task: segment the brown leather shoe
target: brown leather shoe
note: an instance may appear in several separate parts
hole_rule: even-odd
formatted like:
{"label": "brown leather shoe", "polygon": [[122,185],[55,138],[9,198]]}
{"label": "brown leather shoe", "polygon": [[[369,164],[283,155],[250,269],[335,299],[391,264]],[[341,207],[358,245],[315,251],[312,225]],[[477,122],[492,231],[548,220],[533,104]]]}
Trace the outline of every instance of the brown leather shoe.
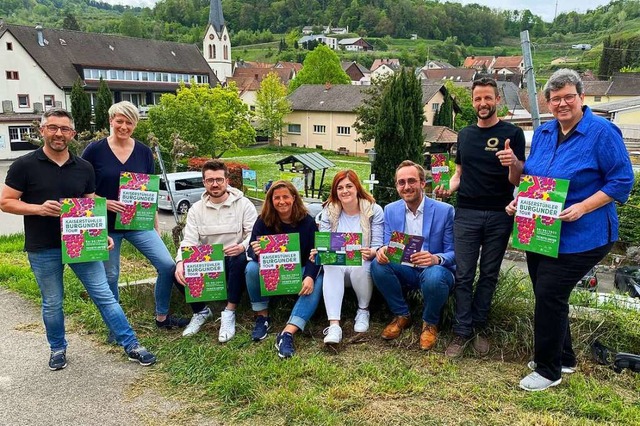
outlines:
{"label": "brown leather shoe", "polygon": [[381,337],[386,340],[391,340],[395,339],[399,337],[403,330],[410,326],[411,322],[411,316],[396,316],[385,328],[382,333]]}
{"label": "brown leather shoe", "polygon": [[423,350],[430,350],[435,344],[437,340],[438,332],[437,327],[434,325],[428,324],[424,321],[423,324],[422,331],[420,337],[420,348]]}
{"label": "brown leather shoe", "polygon": [[465,348],[469,341],[470,340],[466,338],[458,335],[455,335],[453,340],[450,342],[445,351],[445,355],[450,358],[458,358],[462,356]]}
{"label": "brown leather shoe", "polygon": [[490,344],[487,338],[481,334],[476,334],[472,342],[472,346],[476,353],[481,356],[485,356],[489,353],[490,349]]}

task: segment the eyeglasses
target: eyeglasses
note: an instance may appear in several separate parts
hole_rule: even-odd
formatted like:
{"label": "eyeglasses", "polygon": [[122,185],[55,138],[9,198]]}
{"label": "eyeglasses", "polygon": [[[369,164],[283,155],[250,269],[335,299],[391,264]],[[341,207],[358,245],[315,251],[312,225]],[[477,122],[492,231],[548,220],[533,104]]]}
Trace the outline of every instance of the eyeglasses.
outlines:
{"label": "eyeglasses", "polygon": [[567,105],[570,105],[574,103],[578,94],[576,93],[574,94],[568,94],[562,97],[556,97],[550,98],[548,102],[552,105],[555,106],[559,106],[561,103],[563,99]]}
{"label": "eyeglasses", "polygon": [[54,125],[50,124],[52,125],[48,125],[42,126],[45,128],[50,132],[55,134],[56,133],[57,133],[59,129],[63,135],[69,135],[75,133],[75,130],[67,126],[60,126]]}
{"label": "eyeglasses", "polygon": [[406,180],[404,179],[400,179],[396,181],[396,186],[401,187],[405,186],[406,185],[413,186],[419,183],[421,181],[419,180],[414,178],[410,178]]}
{"label": "eyeglasses", "polygon": [[219,178],[208,178],[203,180],[205,184],[209,185],[213,185],[215,183],[219,185],[225,184],[224,183],[226,179],[222,177],[217,177]]}

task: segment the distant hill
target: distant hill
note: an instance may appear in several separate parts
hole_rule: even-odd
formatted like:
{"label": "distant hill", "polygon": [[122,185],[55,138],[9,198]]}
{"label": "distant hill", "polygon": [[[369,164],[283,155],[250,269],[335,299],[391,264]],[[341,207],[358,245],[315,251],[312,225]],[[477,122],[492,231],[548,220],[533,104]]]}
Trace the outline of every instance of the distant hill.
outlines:
{"label": "distant hill", "polygon": [[[545,58],[540,64],[548,65],[554,57],[565,56],[576,57],[579,66],[595,66],[600,55],[604,36],[617,37],[616,33],[635,34],[640,28],[640,8],[637,0],[616,0],[583,14],[575,12],[562,13],[550,24],[528,11],[499,11],[475,4],[463,5],[458,3],[414,0],[222,0],[224,15],[231,32],[234,59],[248,59],[262,55],[263,59],[304,60],[304,51],[292,49],[296,35],[304,25],[329,25],[349,28],[349,32],[377,42],[378,55],[403,55],[406,65],[415,65],[427,59],[442,59],[454,63],[469,54],[512,54],[519,51],[518,37],[521,30],[529,30],[534,46],[534,56],[541,55]],[[13,24],[33,25],[40,23],[46,27],[76,29],[89,32],[113,33],[131,36],[200,44],[208,17],[210,0],[161,0],[152,8],[134,8],[90,0],[3,0],[0,4],[0,17]],[[595,49],[586,53],[571,51],[571,43],[591,43]],[[255,49],[241,45],[270,42],[274,45],[263,45]],[[421,41],[409,42],[411,34],[416,34]],[[288,33],[288,37],[274,35]]]}

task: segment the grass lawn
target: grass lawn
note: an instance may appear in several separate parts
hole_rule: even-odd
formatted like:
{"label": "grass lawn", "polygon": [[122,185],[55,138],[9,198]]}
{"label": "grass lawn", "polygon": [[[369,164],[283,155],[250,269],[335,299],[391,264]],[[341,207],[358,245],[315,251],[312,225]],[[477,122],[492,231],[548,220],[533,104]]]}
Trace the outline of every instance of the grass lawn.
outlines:
{"label": "grass lawn", "polygon": [[[366,157],[359,157],[338,155],[329,151],[319,151],[311,149],[288,147],[263,147],[261,148],[247,148],[240,150],[227,152],[222,156],[223,160],[235,161],[246,164],[253,170],[256,170],[258,183],[258,188],[262,188],[269,179],[276,180],[281,178],[281,172],[276,162],[290,155],[312,152],[318,152],[336,165],[326,170],[324,181],[325,189],[329,191],[334,175],[339,171],[349,168],[354,170],[362,180],[368,177],[370,173],[370,164]],[[254,197],[263,198],[264,194],[259,191],[247,190],[246,194]],[[319,188],[322,171],[317,171],[315,189]],[[285,172],[290,171],[285,168]]]}
{"label": "grass lawn", "polygon": [[[573,320],[574,340],[580,356],[578,373],[565,377],[561,385],[547,392],[527,393],[517,389],[517,382],[528,372],[524,364],[531,356],[531,293],[529,280],[514,270],[501,276],[490,319],[492,349],[488,358],[478,358],[468,349],[465,357],[457,361],[449,360],[442,354],[449,336],[451,305],[446,308],[442,337],[433,351],[426,353],[418,349],[419,323],[392,344],[378,338],[390,314],[379,304],[373,309],[371,332],[355,337],[352,331],[355,306],[353,295],[348,291],[343,311],[346,319],[343,325],[346,341],[336,349],[325,349],[321,341],[326,318],[322,304],[307,330],[296,338],[297,356],[282,362],[274,350],[274,333],[259,344],[251,342],[252,315],[245,300],[239,308],[237,336],[227,344],[217,343],[218,322],[210,322],[193,338],[183,339],[179,332],[158,332],[153,325],[153,299],[151,286],[128,286],[121,290],[122,305],[143,343],[158,355],[159,363],[148,370],[142,384],[178,402],[181,408],[166,423],[174,425],[192,425],[194,414],[229,424],[314,425],[632,425],[640,424],[640,375],[629,373],[617,374],[588,360],[585,343],[597,334],[607,343],[638,352],[640,345],[640,314],[614,310],[595,319]],[[21,247],[23,235],[0,237],[0,284],[38,303],[39,293]],[[84,331],[101,343],[106,337],[106,330],[95,307],[84,296],[83,288],[69,270],[66,275],[65,307],[71,328]],[[123,280],[132,280],[133,274],[152,273],[151,267],[126,243],[123,247]],[[283,327],[292,304],[292,300],[282,299],[271,305],[276,331]],[[189,314],[176,293],[172,306],[177,313]],[[105,344],[104,351],[114,350]],[[414,302],[416,315],[420,307]]]}

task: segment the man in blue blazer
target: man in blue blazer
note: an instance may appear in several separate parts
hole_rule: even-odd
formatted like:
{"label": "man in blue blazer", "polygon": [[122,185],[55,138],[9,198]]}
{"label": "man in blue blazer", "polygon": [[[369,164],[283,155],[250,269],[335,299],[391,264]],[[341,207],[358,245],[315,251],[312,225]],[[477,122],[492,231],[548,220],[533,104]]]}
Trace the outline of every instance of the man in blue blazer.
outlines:
{"label": "man in blue blazer", "polygon": [[[396,170],[396,188],[401,199],[386,206],[384,210],[384,246],[380,247],[371,266],[371,274],[375,285],[382,294],[394,315],[393,319],[382,332],[382,338],[386,340],[396,339],[411,323],[410,311],[402,289],[421,289],[424,302],[422,331],[420,337],[420,347],[424,350],[430,350],[436,343],[441,310],[447,299],[454,282],[455,268],[453,230],[454,210],[452,206],[429,198],[424,195],[425,173],[423,167],[407,159],[401,163]],[[389,262],[387,255],[387,249],[393,230],[407,234],[424,236],[424,242],[420,250],[412,254],[410,260],[413,266]]]}

